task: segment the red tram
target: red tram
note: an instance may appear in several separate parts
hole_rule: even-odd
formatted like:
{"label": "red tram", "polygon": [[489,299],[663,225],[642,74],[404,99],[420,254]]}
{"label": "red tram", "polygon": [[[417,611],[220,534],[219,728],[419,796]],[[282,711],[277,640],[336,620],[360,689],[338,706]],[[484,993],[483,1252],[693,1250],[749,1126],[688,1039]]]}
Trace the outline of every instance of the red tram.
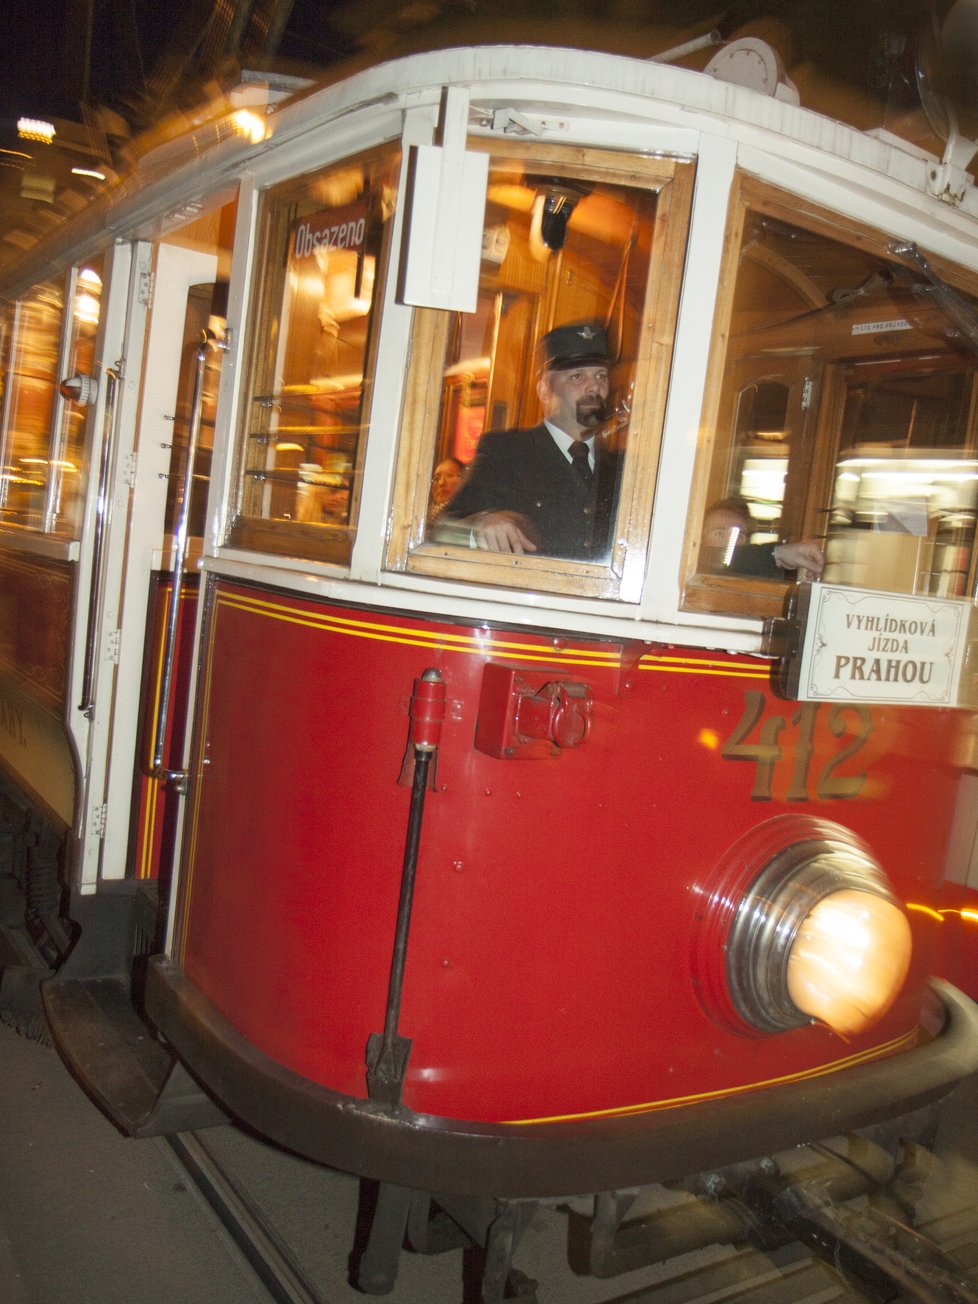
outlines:
{"label": "red tram", "polygon": [[[940,156],[883,131],[861,132],[803,107],[769,47],[746,41],[697,70],[595,52],[497,47],[419,54],[243,113],[230,98],[186,135],[156,145],[107,198],[38,246],[3,283],[0,731],[7,882],[2,999],[42,980],[45,1010],[61,1054],[118,1125],[136,1137],[232,1117],[310,1158],[381,1181],[383,1210],[360,1284],[388,1289],[413,1199],[430,1194],[490,1236],[508,1202],[617,1191],[745,1164],[802,1142],[903,1117],[939,1099],[978,1068],[978,822],[973,605],[978,579],[978,193],[957,134]],[[612,402],[598,437],[619,468],[606,547],[587,557],[491,551],[428,499],[434,469],[448,457],[471,463],[483,432],[537,423],[533,345],[547,330],[580,322],[607,334]],[[827,563],[819,582],[768,565],[779,540],[821,538]],[[774,77],[737,85],[759,58]]]}

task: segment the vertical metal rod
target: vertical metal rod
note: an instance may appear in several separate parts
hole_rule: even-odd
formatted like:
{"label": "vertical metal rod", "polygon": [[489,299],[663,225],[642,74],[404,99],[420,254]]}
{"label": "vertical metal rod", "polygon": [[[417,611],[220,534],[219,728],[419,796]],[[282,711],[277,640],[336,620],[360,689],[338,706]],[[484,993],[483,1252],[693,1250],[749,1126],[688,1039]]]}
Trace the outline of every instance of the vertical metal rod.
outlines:
{"label": "vertical metal rod", "polygon": [[398,1035],[408,941],[427,785],[439,744],[445,709],[445,685],[439,670],[429,668],[415,683],[410,710],[411,723],[408,754],[412,758],[414,767],[395,930],[383,1032],[371,1034],[367,1043],[367,1082],[370,1098],[392,1109],[399,1107],[411,1041]]}
{"label": "vertical metal rod", "polygon": [[384,1031],[384,1048],[389,1049],[397,1034],[403,987],[404,972],[416,874],[428,774],[434,751],[428,747],[414,746],[415,767],[413,780],[394,943]]}
{"label": "vertical metal rod", "polygon": [[108,381],[103,421],[98,480],[85,651],[83,668],[81,700],[78,708],[91,720],[94,714],[95,653],[97,641],[99,610],[101,604],[103,559],[108,513],[109,470],[111,461],[111,446],[115,423],[115,414],[119,375],[115,370],[108,368],[104,371]]}
{"label": "vertical metal rod", "polygon": [[180,600],[182,594],[184,566],[187,552],[189,519],[193,487],[193,474],[202,420],[204,375],[209,351],[215,344],[206,335],[196,353],[196,363],[187,446],[184,482],[174,540],[174,553],[171,595],[163,647],[160,695],[151,768],[154,778],[165,779],[171,777],[171,773],[163,764],[176,658]]}

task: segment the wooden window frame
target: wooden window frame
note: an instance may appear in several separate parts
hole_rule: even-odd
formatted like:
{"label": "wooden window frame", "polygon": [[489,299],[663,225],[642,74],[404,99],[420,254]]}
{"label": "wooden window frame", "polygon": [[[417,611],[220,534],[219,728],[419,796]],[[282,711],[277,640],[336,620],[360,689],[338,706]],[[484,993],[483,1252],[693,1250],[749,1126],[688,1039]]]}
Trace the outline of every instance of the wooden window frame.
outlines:
{"label": "wooden window frame", "polygon": [[[376,263],[371,320],[362,376],[359,427],[347,525],[317,524],[247,515],[242,512],[248,437],[255,397],[255,377],[260,364],[259,353],[265,339],[261,327],[268,304],[268,281],[260,270],[255,276],[249,305],[248,365],[239,408],[231,484],[232,502],[223,546],[349,567],[354,545],[362,495],[362,480],[370,428],[370,415],[386,292],[394,244],[394,216],[386,224]],[[369,146],[269,186],[260,194],[256,268],[263,269],[269,262],[270,227],[268,219],[268,206],[291,195],[305,194],[318,177],[364,161],[389,159],[398,187],[404,164],[404,147],[399,139]]]}
{"label": "wooden window frame", "polygon": [[[617,518],[609,562],[596,563],[553,557],[502,554],[425,540],[429,476],[438,443],[442,369],[452,314],[442,310],[424,309],[415,313],[394,489],[392,521],[385,562],[387,569],[420,576],[582,597],[638,600],[645,571],[654,493],[691,206],[694,164],[686,158],[649,157],[641,160],[618,151],[568,147],[534,148],[506,142],[471,140],[467,148],[488,151],[494,159],[515,158],[536,172],[558,167],[573,176],[657,191],[657,197],[639,352],[633,363],[634,401],[629,423]],[[433,359],[439,382],[433,383]]]}
{"label": "wooden window frame", "polygon": [[[728,463],[717,457],[723,446],[718,436],[727,374],[732,315],[745,229],[749,214],[761,214],[891,262],[899,262],[888,245],[892,236],[739,171],[732,189],[728,217],[702,412],[700,442],[695,465],[684,543],[680,609],[689,612],[768,618],[782,614],[789,581],[748,576],[715,575],[696,569],[706,508],[714,500],[719,467]],[[818,373],[816,409],[811,419],[807,450],[809,486],[800,520],[799,538],[823,534],[833,490],[835,465],[838,451],[840,398],[832,376],[842,363],[841,359],[820,359],[812,365]],[[965,268],[928,256],[932,267],[949,283],[975,295],[978,284],[966,282]],[[728,437],[725,445],[728,460],[733,446]],[[973,577],[978,552],[977,546],[971,564]],[[806,295],[806,285],[798,283],[799,294]]]}

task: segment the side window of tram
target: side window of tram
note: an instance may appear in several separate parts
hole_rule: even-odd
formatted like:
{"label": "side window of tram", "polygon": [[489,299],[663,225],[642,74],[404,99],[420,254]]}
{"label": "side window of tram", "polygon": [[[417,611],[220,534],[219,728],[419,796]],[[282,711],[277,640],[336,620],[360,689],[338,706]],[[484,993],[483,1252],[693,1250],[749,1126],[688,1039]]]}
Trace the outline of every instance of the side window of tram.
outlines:
{"label": "side window of tram", "polygon": [[238,513],[231,529],[230,541],[273,551],[286,550],[330,561],[348,561],[358,505],[375,322],[395,205],[399,153],[389,148],[349,161],[296,185],[294,181],[269,193],[265,199],[261,265],[265,270],[257,301],[257,326],[252,353],[251,395],[241,453]]}
{"label": "side window of tram", "polygon": [[[48,526],[54,531],[75,536],[79,535],[86,483],[85,443],[87,408],[73,402],[61,402],[51,460],[48,495]],[[101,306],[102,278],[102,261],[97,260],[76,269],[71,286],[71,313],[67,326],[68,337],[62,379],[77,376],[95,377],[95,346]]]}
{"label": "side window of tram", "polygon": [[765,582],[789,579],[774,567],[771,545],[781,539],[817,538],[826,553],[825,581],[907,593],[950,595],[971,592],[978,478],[978,360],[954,320],[955,312],[976,315],[974,300],[958,288],[939,292],[912,260],[897,261],[882,236],[850,243],[788,221],[783,212],[747,211],[729,320],[718,324],[718,336],[728,340],[720,388],[704,416],[704,431],[714,431],[700,512],[698,536],[690,541],[696,565],[686,587],[687,607],[772,613],[780,604],[780,588]]}
{"label": "side window of tram", "polygon": [[62,319],[63,292],[61,285],[53,282],[42,286],[16,305],[13,311],[5,367],[5,390],[3,400],[2,474],[0,478],[0,522],[41,529],[44,525],[44,510],[50,458],[51,426],[55,398]]}
{"label": "side window of tram", "polygon": [[[655,191],[595,177],[584,177],[524,160],[493,158],[490,168],[478,299],[475,312],[454,314],[443,326],[440,348],[441,392],[425,531],[429,541],[485,545],[468,527],[481,513],[511,513],[536,554],[603,562],[608,555],[626,449],[627,420],[646,306],[657,197]],[[591,436],[589,499],[581,508],[561,491],[561,463],[548,465],[554,441],[540,423],[545,417],[567,433]],[[507,442],[494,432],[519,430],[519,464],[506,479]],[[538,384],[541,365],[555,365]]]}
{"label": "side window of tram", "polygon": [[58,396],[58,383],[67,375],[93,376],[95,336],[99,319],[101,288],[100,266],[98,262],[75,269],[69,283],[70,313],[65,322],[62,310],[62,286],[54,283],[42,287],[15,306],[8,319],[3,344],[3,473],[0,482],[0,521],[43,530],[77,534],[85,486],[84,465],[85,409]]}

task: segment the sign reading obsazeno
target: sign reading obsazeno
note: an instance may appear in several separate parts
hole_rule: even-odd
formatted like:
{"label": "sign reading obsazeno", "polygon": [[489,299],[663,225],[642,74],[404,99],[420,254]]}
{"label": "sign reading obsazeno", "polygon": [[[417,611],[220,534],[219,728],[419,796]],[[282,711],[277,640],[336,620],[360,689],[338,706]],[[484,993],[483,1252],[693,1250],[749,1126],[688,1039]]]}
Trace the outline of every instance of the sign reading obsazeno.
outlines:
{"label": "sign reading obsazeno", "polygon": [[295,222],[292,229],[291,256],[294,261],[310,259],[320,260],[332,250],[352,250],[359,254],[363,251],[366,231],[366,200],[362,197],[344,206],[325,210],[306,216]]}
{"label": "sign reading obsazeno", "polygon": [[967,601],[902,595],[817,583],[802,586],[798,602],[799,640],[785,686],[790,696],[802,700],[954,706],[958,698],[958,684],[968,637],[971,604]]}

